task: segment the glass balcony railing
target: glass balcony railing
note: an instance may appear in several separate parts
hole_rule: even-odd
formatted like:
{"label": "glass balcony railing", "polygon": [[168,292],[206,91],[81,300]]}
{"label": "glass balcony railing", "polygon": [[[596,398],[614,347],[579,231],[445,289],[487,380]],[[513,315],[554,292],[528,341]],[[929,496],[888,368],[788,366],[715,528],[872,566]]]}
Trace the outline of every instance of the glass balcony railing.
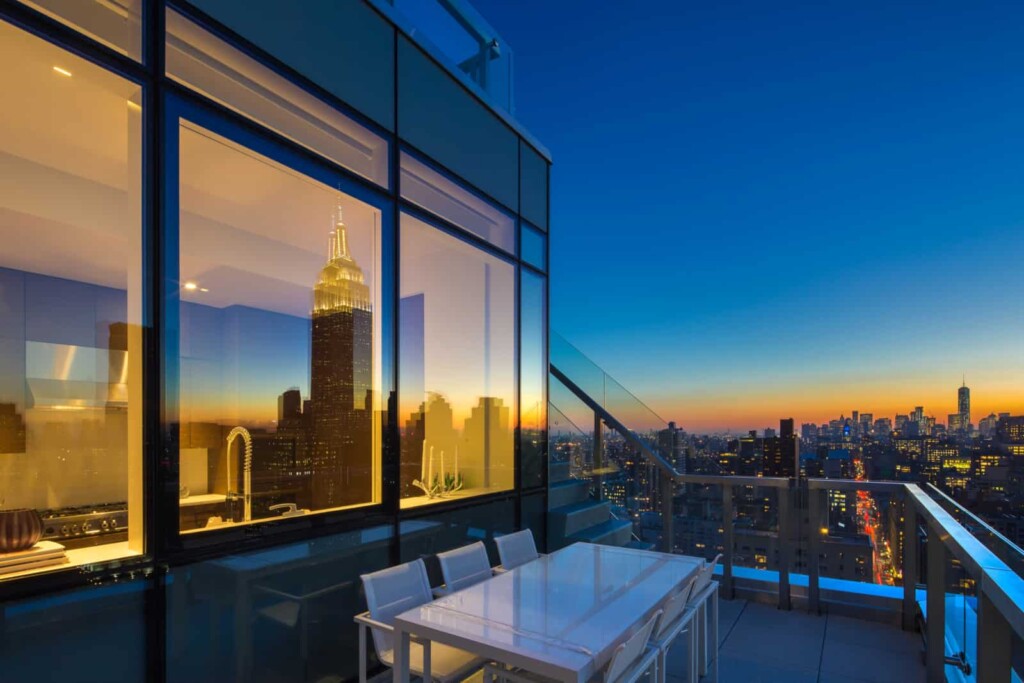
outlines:
{"label": "glass balcony railing", "polygon": [[422,43],[426,43],[447,62],[448,68],[463,75],[478,86],[492,104],[514,115],[513,80],[513,51],[479,13],[465,0],[374,0],[376,4],[393,8],[400,16],[394,18]]}

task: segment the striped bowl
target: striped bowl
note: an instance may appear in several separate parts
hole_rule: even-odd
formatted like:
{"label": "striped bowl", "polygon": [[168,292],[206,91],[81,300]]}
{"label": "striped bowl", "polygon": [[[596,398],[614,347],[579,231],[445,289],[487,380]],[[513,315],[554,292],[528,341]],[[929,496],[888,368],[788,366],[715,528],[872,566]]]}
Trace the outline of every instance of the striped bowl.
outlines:
{"label": "striped bowl", "polygon": [[0,510],[0,553],[9,553],[27,549],[37,543],[42,533],[42,521],[37,511],[33,509],[21,508],[23,509]]}

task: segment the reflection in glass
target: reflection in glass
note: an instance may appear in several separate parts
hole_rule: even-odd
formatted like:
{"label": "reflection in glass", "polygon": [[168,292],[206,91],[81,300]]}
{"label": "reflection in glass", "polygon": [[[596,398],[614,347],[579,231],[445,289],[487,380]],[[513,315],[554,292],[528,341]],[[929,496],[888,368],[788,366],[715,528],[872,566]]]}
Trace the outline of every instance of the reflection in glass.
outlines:
{"label": "reflection in glass", "polygon": [[386,141],[295,84],[171,10],[166,10],[167,39],[166,66],[168,76],[242,115],[381,185],[388,183],[388,146]]}
{"label": "reflection in glass", "polygon": [[521,273],[521,294],[520,399],[521,403],[520,434],[523,487],[539,486],[544,483],[543,474],[546,467],[547,451],[547,352],[546,279],[523,269]]}
{"label": "reflection in glass", "polygon": [[139,61],[142,59],[142,32],[141,28],[142,0],[20,0],[25,4],[77,30],[122,54]]}
{"label": "reflection in glass", "polygon": [[195,681],[244,681],[254,683],[272,683],[280,681],[351,681],[358,677],[359,639],[353,617],[366,609],[358,575],[389,567],[393,532],[389,524],[216,559],[174,568],[165,584],[168,609],[166,621],[167,680],[171,683],[191,683]]}
{"label": "reflection in glass", "polygon": [[181,327],[180,400],[180,528],[185,531],[372,503],[380,498],[380,385],[379,284],[380,211],[195,125],[183,122],[180,128],[181,207],[180,222],[180,323]]}
{"label": "reflection in glass", "polygon": [[43,517],[43,540],[63,545],[71,564],[87,564],[142,551],[141,446],[141,89],[133,83],[0,21],[0,90],[13,106],[0,106],[0,357],[0,509],[33,508]]}
{"label": "reflection in glass", "polygon": [[515,273],[512,265],[405,214],[401,221],[401,298],[399,308],[400,359],[400,410],[402,437],[401,492],[404,507],[455,497],[465,497],[514,487],[515,368]]}

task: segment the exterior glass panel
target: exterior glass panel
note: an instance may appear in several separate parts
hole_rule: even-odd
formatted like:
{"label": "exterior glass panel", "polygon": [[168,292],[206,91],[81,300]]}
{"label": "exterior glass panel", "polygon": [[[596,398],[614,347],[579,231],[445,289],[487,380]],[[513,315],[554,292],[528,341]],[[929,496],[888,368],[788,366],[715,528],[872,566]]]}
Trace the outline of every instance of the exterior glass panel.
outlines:
{"label": "exterior glass panel", "polygon": [[515,368],[515,266],[408,215],[401,216],[399,332],[399,427],[402,433],[400,493],[405,508],[509,489],[514,487]]}
{"label": "exterior glass panel", "polygon": [[[102,561],[142,552],[142,418],[141,87],[31,35],[0,21],[0,88],[6,104],[0,108],[0,327],[0,511],[0,523],[7,529],[12,509],[25,508],[43,516],[43,541],[65,547],[67,556],[55,547],[50,568]],[[20,576],[31,567],[4,563],[0,576]],[[36,572],[48,569],[35,562]]]}
{"label": "exterior glass panel", "polygon": [[282,2],[278,0],[193,0],[192,4],[361,112],[387,129],[394,129],[394,28],[363,1],[307,0],[300,2]]}
{"label": "exterior glass panel", "polygon": [[57,681],[72,683],[95,683],[99,681],[147,681],[145,597],[153,584],[148,578],[61,592],[42,597],[6,602],[2,606],[4,619],[0,621],[0,671],[4,682]]}
{"label": "exterior glass panel", "polygon": [[388,524],[253,552],[235,554],[173,569],[167,583],[167,683],[190,683],[194,681],[333,681],[358,679],[358,633],[352,617],[366,610],[359,575],[388,567],[394,527]]}
{"label": "exterior glass panel", "polygon": [[405,38],[399,39],[399,137],[511,209],[516,209],[518,201],[518,137],[496,116],[471,95],[454,79]]}
{"label": "exterior glass panel", "polygon": [[515,252],[515,222],[512,216],[408,153],[404,151],[401,156],[401,193],[404,198],[420,206],[484,239],[510,254]]}
{"label": "exterior glass panel", "polygon": [[525,224],[521,224],[521,229],[520,256],[522,260],[540,270],[547,271],[547,239],[545,235],[535,230],[531,227]]}
{"label": "exterior glass panel", "polygon": [[223,105],[262,124],[280,134],[383,186],[388,182],[388,145],[384,139],[359,125],[324,102],[175,12],[168,10],[166,14],[167,41],[166,68],[169,76]]}
{"label": "exterior glass panel", "polygon": [[521,286],[520,406],[520,437],[522,472],[522,486],[526,488],[540,486],[544,483],[544,474],[547,464],[547,380],[548,376],[547,357],[546,279],[525,270],[521,270]]}
{"label": "exterior glass panel", "polygon": [[142,37],[141,20],[143,0],[20,0],[25,4],[75,29],[120,53],[139,61],[142,59]]}
{"label": "exterior glass panel", "polygon": [[520,212],[523,217],[542,229],[547,230],[548,226],[549,163],[531,147],[525,143],[521,141],[520,176]]}
{"label": "exterior glass panel", "polygon": [[380,257],[381,211],[184,120],[180,126],[180,474],[180,530],[187,532],[278,518],[294,506],[299,514],[376,503],[381,498],[381,412]]}

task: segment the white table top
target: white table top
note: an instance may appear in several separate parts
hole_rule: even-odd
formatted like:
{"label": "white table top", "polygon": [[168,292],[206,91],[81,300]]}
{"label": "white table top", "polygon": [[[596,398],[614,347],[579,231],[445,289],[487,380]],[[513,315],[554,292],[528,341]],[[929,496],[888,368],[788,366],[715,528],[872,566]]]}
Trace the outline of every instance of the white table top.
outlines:
{"label": "white table top", "polygon": [[579,543],[433,602],[400,614],[395,624],[404,631],[563,680],[586,680],[608,660],[615,646],[625,638],[632,627],[641,623],[703,564],[703,559],[622,548]]}

